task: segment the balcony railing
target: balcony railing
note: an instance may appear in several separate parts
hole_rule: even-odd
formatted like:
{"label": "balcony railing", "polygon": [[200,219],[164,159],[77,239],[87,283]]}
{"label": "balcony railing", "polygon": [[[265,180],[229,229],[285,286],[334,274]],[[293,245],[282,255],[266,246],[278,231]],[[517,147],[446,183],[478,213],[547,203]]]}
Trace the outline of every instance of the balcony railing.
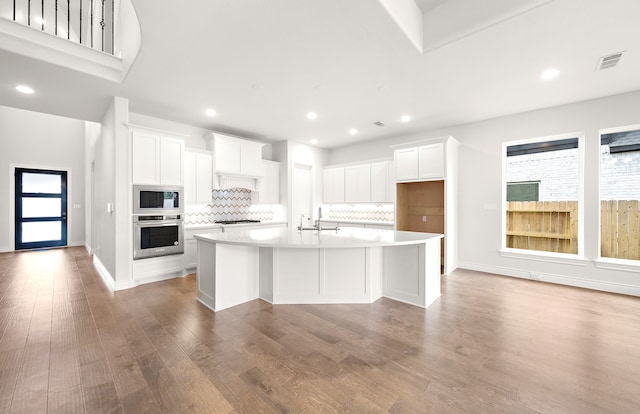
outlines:
{"label": "balcony railing", "polygon": [[0,0],[0,16],[13,21],[33,28],[106,53],[115,54],[115,32],[116,0]]}

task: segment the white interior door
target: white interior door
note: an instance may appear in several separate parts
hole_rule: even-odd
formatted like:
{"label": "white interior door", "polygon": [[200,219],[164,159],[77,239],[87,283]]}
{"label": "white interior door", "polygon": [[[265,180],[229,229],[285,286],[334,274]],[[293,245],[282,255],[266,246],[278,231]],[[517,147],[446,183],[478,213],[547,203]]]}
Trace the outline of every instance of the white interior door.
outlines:
{"label": "white interior door", "polygon": [[292,185],[292,222],[293,226],[297,226],[300,222],[301,215],[304,215],[304,226],[311,225],[314,224],[309,221],[312,216],[312,197],[313,191],[312,168],[311,166],[300,164],[294,164],[293,168]]}

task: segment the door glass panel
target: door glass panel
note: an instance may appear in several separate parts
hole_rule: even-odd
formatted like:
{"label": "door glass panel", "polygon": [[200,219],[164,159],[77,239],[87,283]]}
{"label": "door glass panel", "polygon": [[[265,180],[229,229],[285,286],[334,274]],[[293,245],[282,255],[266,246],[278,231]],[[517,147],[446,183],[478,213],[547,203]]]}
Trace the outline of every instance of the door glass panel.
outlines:
{"label": "door glass panel", "polygon": [[22,178],[22,193],[42,193],[61,194],[62,188],[60,175],[31,173],[23,173]]}
{"label": "door glass panel", "polygon": [[22,223],[22,243],[39,242],[43,241],[60,240],[62,236],[62,225],[61,221],[53,221],[49,222],[26,222]]}
{"label": "door glass panel", "polygon": [[61,198],[45,198],[23,197],[22,202],[22,217],[25,218],[50,217],[61,217]]}

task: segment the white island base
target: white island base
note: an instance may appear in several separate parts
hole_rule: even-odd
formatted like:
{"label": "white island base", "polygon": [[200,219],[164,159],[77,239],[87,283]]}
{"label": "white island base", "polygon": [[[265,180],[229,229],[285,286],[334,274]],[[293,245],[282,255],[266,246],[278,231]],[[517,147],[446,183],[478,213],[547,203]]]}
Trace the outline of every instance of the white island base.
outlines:
{"label": "white island base", "polygon": [[440,296],[440,234],[435,234],[354,228],[343,228],[338,232],[326,230],[320,233],[308,231],[302,233],[287,229],[264,229],[196,236],[198,243],[198,300],[215,311],[220,310],[259,298],[273,304],[371,303],[383,296],[426,308]]}

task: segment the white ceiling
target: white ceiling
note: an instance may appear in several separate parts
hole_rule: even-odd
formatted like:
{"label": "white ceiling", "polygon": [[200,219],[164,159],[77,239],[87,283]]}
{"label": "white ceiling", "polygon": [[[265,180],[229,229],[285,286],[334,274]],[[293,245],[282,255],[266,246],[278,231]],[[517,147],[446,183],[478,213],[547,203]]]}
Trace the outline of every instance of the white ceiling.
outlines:
{"label": "white ceiling", "polygon": [[[425,34],[429,31],[428,21],[450,22],[459,35],[430,51],[420,55],[379,3],[371,0],[196,0],[180,3],[134,0],[142,31],[142,49],[125,82],[119,85],[0,51],[0,104],[96,121],[101,119],[111,95],[128,97],[132,111],[223,132],[271,141],[288,140],[306,142],[315,137],[321,147],[333,148],[356,142],[454,125],[640,89],[640,0],[594,0],[516,1],[535,8],[513,10],[514,0],[416,0],[424,14]],[[626,50],[618,67],[598,72],[594,71],[599,56]],[[12,88],[19,82],[31,84],[39,92],[31,97],[18,96]],[[562,72],[554,81],[541,82],[538,75],[548,67],[556,67]],[[485,24],[469,23],[461,29],[459,22],[482,14]],[[212,119],[203,113],[210,106],[219,113]],[[306,119],[308,110],[319,114],[314,122]],[[410,114],[413,122],[400,123],[401,115]],[[348,134],[350,127],[361,131],[355,137]],[[384,128],[372,124],[376,121],[384,122]]]}

